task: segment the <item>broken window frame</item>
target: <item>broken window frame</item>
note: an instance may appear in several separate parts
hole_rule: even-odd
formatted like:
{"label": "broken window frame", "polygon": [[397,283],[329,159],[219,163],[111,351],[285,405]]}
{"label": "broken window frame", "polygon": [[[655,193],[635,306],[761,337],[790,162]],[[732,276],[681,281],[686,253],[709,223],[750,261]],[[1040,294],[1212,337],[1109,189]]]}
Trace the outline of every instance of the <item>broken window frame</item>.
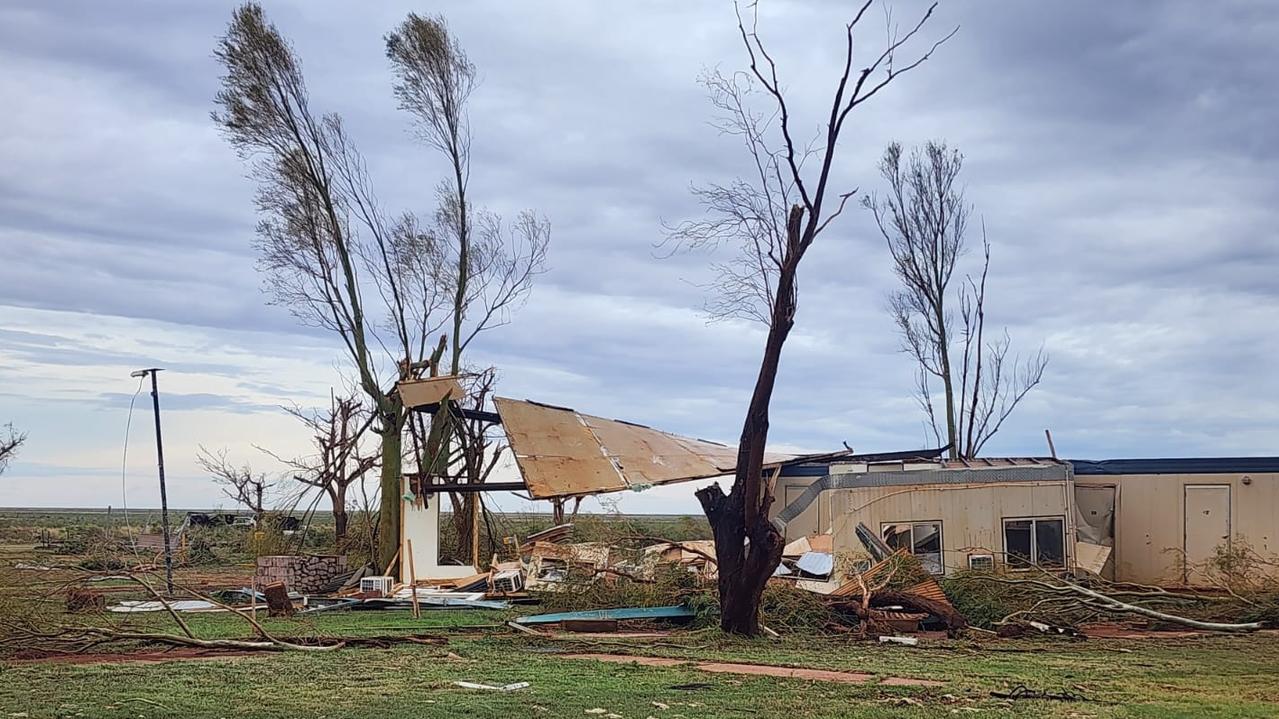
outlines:
{"label": "broken window frame", "polygon": [[[944,529],[942,520],[907,520],[891,522],[881,522],[880,531],[880,536],[891,548],[898,549],[888,539],[886,532],[890,528],[905,525],[910,526],[910,543],[906,549],[914,556],[918,557],[924,569],[935,576],[941,576],[945,574],[944,549]],[[936,527],[937,552],[916,552],[917,540],[915,534],[916,528],[921,526],[926,527]],[[935,560],[928,559],[935,555]]]}
{"label": "broken window frame", "polygon": [[[1061,515],[1047,515],[1028,517],[1006,517],[1002,519],[1002,534],[1005,563],[1010,569],[1024,571],[1034,569],[1064,570],[1068,564],[1065,517]],[[1056,523],[1059,528],[1058,535],[1060,539],[1059,562],[1044,563],[1040,561],[1039,538],[1039,523]],[[1029,523],[1029,557],[1011,551],[1008,533],[1009,525],[1015,523]]]}

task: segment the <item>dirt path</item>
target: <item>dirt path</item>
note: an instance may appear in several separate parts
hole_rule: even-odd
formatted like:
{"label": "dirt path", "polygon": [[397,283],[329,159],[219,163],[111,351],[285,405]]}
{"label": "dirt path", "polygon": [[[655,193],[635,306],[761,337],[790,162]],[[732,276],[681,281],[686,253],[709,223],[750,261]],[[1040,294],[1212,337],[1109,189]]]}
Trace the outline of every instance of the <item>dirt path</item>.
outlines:
{"label": "dirt path", "polygon": [[875,674],[740,663],[707,662],[661,657],[587,653],[556,655],[560,658],[631,664],[659,667],[690,666],[698,670],[713,673],[725,673],[846,683],[866,683],[878,680],[879,684],[887,686],[910,686],[933,687],[944,686],[944,682],[932,680],[901,677],[880,678]]}

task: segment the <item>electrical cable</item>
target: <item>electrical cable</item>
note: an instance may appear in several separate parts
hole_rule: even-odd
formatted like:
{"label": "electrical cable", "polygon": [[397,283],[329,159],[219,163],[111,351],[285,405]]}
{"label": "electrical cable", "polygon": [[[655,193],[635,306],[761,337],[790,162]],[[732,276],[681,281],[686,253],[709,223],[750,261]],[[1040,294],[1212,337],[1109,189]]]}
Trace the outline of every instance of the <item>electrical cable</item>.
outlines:
{"label": "electrical cable", "polygon": [[127,456],[132,416],[137,396],[139,395],[146,379],[144,374],[139,379],[139,384],[130,402],[126,425],[123,447],[121,470],[122,503],[126,534],[138,564],[142,563],[138,550],[136,536],[131,532],[132,526],[130,521],[127,500],[127,484],[126,480],[127,470]]}

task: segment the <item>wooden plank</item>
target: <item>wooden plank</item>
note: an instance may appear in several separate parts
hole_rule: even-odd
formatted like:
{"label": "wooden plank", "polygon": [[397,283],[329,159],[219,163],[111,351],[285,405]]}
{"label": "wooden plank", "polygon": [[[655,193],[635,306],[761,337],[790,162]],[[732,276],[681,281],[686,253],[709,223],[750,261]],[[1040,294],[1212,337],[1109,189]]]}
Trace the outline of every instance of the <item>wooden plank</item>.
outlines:
{"label": "wooden plank", "polygon": [[412,612],[414,618],[420,618],[420,608],[418,598],[415,569],[415,560],[412,543],[412,539],[406,539],[409,570],[409,585],[411,593],[412,603]]}
{"label": "wooden plank", "polygon": [[453,400],[460,400],[463,394],[456,376],[447,376],[424,378],[413,380],[404,380],[397,383],[397,387],[404,405],[409,408],[437,404],[447,398]]}

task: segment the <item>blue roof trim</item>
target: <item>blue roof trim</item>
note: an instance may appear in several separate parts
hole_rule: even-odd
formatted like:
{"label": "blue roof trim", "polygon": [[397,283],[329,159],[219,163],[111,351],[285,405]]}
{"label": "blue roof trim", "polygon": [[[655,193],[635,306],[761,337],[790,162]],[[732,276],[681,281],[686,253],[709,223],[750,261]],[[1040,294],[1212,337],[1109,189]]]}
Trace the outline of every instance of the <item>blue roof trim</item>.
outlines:
{"label": "blue roof trim", "polygon": [[1265,457],[1170,458],[1090,460],[1066,460],[1073,466],[1075,475],[1128,475],[1151,474],[1230,474],[1253,473],[1279,473],[1279,457]]}

